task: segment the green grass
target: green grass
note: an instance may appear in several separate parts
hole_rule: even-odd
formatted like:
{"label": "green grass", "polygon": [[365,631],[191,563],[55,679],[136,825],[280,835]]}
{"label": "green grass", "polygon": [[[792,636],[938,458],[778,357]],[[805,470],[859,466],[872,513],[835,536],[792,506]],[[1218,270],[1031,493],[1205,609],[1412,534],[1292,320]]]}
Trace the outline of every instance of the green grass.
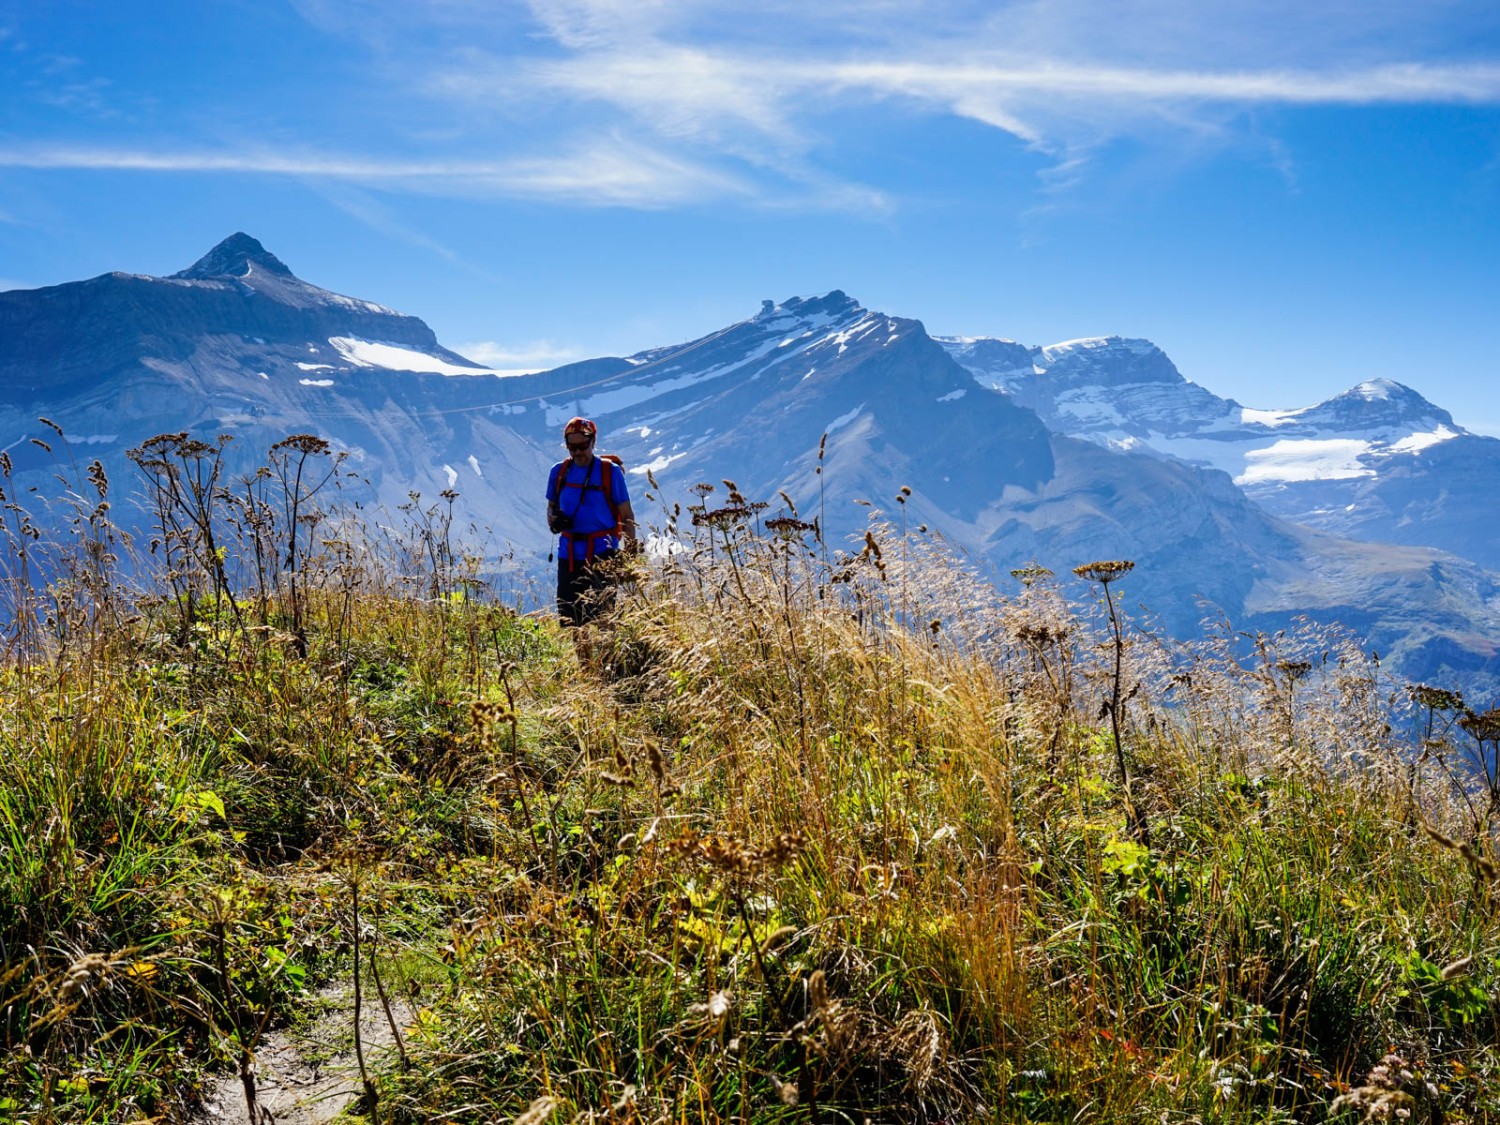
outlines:
{"label": "green grass", "polygon": [[[826,565],[800,544],[719,526],[670,563],[642,566],[585,663],[550,622],[465,598],[410,595],[377,569],[300,589],[305,655],[276,612],[202,615],[186,632],[170,599],[0,670],[0,1116],[33,1123],[183,1120],[210,1070],[233,1070],[269,1028],[294,1019],[324,982],[352,978],[354,938],[374,950],[407,1053],[373,1057],[365,1113],[388,1123],[460,1120],[838,1122],[1357,1121],[1380,1091],[1403,1098],[1415,1121],[1480,1122],[1500,1116],[1500,938],[1490,830],[1430,755],[1422,764],[1389,728],[1372,666],[1351,645],[1321,637],[1273,637],[1243,656],[1221,637],[1170,647],[1065,601],[1065,586],[1033,575],[1018,598],[996,598],[925,541],[888,538]],[[1310,648],[1335,654],[1309,674],[1281,675]],[[1099,706],[1120,695],[1121,746]],[[379,1003],[364,962],[364,1001]]]}

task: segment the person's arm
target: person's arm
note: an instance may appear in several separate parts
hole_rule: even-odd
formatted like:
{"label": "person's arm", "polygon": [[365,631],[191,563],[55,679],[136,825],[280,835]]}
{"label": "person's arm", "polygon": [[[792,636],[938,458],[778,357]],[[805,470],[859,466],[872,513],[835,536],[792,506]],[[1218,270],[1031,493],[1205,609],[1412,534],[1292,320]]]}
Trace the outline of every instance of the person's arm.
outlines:
{"label": "person's arm", "polygon": [[631,502],[627,500],[619,505],[618,511],[623,534],[622,546],[627,550],[632,550],[640,545],[637,535],[636,522]]}
{"label": "person's arm", "polygon": [[549,530],[555,529],[556,521],[561,512],[559,501],[560,488],[558,488],[560,472],[555,465],[549,475],[546,497],[547,501],[547,518]]}

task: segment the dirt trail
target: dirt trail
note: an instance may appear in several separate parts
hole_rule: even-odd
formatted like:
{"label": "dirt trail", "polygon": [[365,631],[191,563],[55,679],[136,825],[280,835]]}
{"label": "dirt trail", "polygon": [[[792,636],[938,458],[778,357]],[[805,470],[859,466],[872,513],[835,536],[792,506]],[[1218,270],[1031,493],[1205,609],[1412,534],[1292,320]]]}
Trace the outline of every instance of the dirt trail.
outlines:
{"label": "dirt trail", "polygon": [[[318,1013],[311,1023],[297,1029],[282,1029],[268,1033],[257,1051],[259,1105],[277,1125],[318,1125],[330,1121],[356,1101],[362,1092],[353,1037],[353,992],[344,986],[325,990],[308,1002]],[[219,1077],[205,1094],[203,1108],[194,1125],[267,1125],[264,1117],[260,1123],[249,1123],[243,1088],[237,1074]],[[360,1027],[367,1065],[372,1065],[394,1046],[394,1038],[377,998],[366,997]]]}

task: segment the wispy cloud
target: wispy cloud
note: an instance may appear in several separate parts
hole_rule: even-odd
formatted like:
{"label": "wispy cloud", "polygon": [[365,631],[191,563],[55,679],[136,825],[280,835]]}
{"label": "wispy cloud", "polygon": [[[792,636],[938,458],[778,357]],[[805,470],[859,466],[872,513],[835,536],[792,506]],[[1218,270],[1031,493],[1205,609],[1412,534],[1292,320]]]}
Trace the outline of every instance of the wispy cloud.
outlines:
{"label": "wispy cloud", "polygon": [[[1491,0],[1319,0],[951,0],[517,0],[496,6],[492,0],[291,0],[325,34],[361,43],[382,96],[360,111],[391,116],[391,148],[335,153],[322,143],[62,146],[0,150],[0,167],[75,168],[293,176],[349,189],[333,202],[373,226],[391,219],[355,190],[534,199],[569,205],[653,209],[724,203],[884,214],[895,206],[876,159],[843,162],[841,128],[892,105],[909,115],[958,118],[1001,131],[1047,159],[1038,191],[1053,197],[1088,179],[1090,155],[1117,137],[1141,137],[1182,147],[1225,146],[1227,134],[1291,178],[1294,157],[1249,121],[1255,107],[1500,104],[1500,60],[1477,45],[1500,41],[1500,11]],[[102,86],[54,89],[60,100],[103,98]],[[387,232],[419,242],[419,232]]]}
{"label": "wispy cloud", "polygon": [[1258,107],[1421,105],[1500,105],[1500,60],[1475,49],[1486,28],[1500,34],[1500,16],[1479,0],[1443,0],[1419,9],[1402,0],[1327,0],[1315,6],[1289,0],[1134,0],[927,0],[828,0],[818,5],[782,0],[527,0],[539,38],[486,36],[486,6],[467,0],[446,0],[441,9],[449,23],[468,21],[469,37],[435,65],[425,61],[412,79],[426,94],[459,102],[476,122],[496,121],[526,105],[566,130],[571,113],[613,120],[615,128],[685,153],[745,168],[745,184],[761,192],[768,177],[790,186],[832,180],[830,113],[865,112],[896,101],[917,112],[963,118],[1003,131],[1053,160],[1044,188],[1085,178],[1087,154],[1113,139],[1131,135],[1182,146],[1223,145],[1226,128],[1289,178],[1293,166],[1274,138],[1254,137],[1245,112]]}
{"label": "wispy cloud", "polygon": [[69,146],[0,149],[0,167],[42,169],[275,175],[349,182],[387,189],[460,197],[531,197],[553,201],[640,208],[663,207],[730,195],[752,196],[751,188],[731,172],[622,139],[603,137],[554,154],[522,156],[496,161],[453,159],[388,159],[263,150],[170,150]]}

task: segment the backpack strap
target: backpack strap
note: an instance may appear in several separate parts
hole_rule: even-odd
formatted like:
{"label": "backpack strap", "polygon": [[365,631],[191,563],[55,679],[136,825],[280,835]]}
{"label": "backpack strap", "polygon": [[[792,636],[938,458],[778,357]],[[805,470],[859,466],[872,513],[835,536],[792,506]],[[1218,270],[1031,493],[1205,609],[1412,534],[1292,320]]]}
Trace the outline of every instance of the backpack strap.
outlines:
{"label": "backpack strap", "polygon": [[620,464],[617,458],[610,455],[600,456],[601,468],[601,485],[606,502],[610,510],[614,523],[612,533],[618,536],[622,533],[622,523],[619,508],[613,497],[612,478],[612,473]]}
{"label": "backpack strap", "polygon": [[[592,561],[599,540],[612,536],[618,537],[623,533],[620,512],[612,494],[612,471],[622,463],[612,455],[601,455],[596,457],[600,467],[600,486],[614,521],[613,527],[590,533],[581,533],[570,530],[560,533],[567,544],[568,561],[570,573],[574,568],[573,542],[578,538],[586,541],[585,563]],[[590,486],[591,466],[581,483],[568,482],[568,470],[573,463],[570,458],[558,463],[557,475],[556,503],[562,508],[563,488],[574,487],[580,490],[579,500],[574,509],[575,514],[581,506]]]}

